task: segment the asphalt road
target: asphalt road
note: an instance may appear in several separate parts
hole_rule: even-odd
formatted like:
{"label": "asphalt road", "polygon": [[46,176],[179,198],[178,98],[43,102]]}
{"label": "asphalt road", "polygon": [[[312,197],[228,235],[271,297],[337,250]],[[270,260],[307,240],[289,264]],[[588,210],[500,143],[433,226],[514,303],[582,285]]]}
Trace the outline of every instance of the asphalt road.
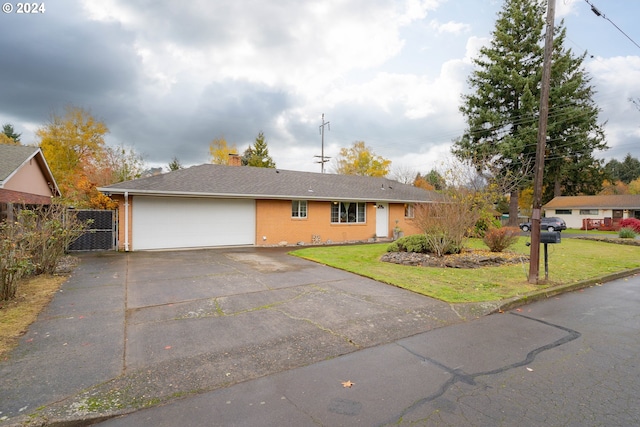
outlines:
{"label": "asphalt road", "polygon": [[307,366],[253,380],[106,421],[100,426],[285,426],[384,426],[388,425],[415,426],[640,426],[640,368],[637,363],[640,352],[640,276],[633,276],[529,305],[514,311],[433,330]]}

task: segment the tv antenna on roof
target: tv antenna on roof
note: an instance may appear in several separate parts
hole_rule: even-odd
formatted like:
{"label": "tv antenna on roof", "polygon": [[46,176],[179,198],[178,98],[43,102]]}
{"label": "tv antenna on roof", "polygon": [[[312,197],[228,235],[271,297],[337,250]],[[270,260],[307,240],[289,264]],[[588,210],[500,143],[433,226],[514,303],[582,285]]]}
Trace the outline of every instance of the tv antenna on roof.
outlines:
{"label": "tv antenna on roof", "polygon": [[316,162],[321,164],[321,173],[324,173],[324,163],[328,162],[330,158],[331,157],[325,157],[324,152],[324,128],[326,125],[329,131],[330,129],[330,122],[325,122],[324,119],[324,112],[322,115],[322,123],[319,127],[320,133],[321,134],[322,148],[321,155],[319,156],[313,156],[321,159]]}

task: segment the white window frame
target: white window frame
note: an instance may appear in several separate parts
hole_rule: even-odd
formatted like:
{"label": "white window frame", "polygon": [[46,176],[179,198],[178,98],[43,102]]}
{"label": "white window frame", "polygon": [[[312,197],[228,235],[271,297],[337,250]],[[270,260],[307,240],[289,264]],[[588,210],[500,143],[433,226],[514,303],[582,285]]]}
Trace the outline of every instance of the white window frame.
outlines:
{"label": "white window frame", "polygon": [[292,218],[308,218],[308,204],[307,200],[292,200]]}
{"label": "white window frame", "polygon": [[414,213],[415,207],[413,203],[406,203],[404,207],[404,217],[407,218],[414,218]]}
{"label": "white window frame", "polygon": [[[331,224],[362,224],[366,223],[366,202],[337,202],[333,201],[331,207]],[[355,212],[350,213],[351,208],[354,208]]]}

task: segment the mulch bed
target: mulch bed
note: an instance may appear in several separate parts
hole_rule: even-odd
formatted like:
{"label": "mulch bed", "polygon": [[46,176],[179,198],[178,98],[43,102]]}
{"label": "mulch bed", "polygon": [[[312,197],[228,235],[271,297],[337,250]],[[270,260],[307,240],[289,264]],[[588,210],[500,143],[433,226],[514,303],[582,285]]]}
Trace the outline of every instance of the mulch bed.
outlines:
{"label": "mulch bed", "polygon": [[430,254],[407,252],[388,252],[381,257],[381,261],[394,263],[403,265],[429,267],[450,268],[463,268],[467,269],[496,266],[526,263],[530,260],[527,255],[507,252],[492,252],[485,250],[464,250],[459,254],[451,255],[447,255],[440,257]]}

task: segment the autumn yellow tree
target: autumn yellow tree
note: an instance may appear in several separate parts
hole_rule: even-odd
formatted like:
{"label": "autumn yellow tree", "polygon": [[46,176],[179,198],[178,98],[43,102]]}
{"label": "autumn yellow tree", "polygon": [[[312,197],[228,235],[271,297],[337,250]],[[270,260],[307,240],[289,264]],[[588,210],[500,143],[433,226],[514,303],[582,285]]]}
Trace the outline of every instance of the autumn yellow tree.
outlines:
{"label": "autumn yellow tree", "polygon": [[602,195],[619,195],[630,194],[629,190],[629,186],[620,180],[616,181],[617,182],[612,182],[608,180],[604,180],[602,186],[602,190],[597,194]]}
{"label": "autumn yellow tree", "polygon": [[349,148],[342,148],[339,155],[336,159],[335,171],[337,174],[381,177],[387,176],[390,170],[391,161],[375,154],[370,148],[366,146],[364,141],[357,141]]}
{"label": "autumn yellow tree", "polygon": [[48,123],[36,131],[36,135],[40,140],[39,144],[63,195],[64,201],[81,206],[88,204],[87,190],[96,184],[88,176],[91,165],[98,164],[100,160],[105,154],[105,144],[104,137],[109,131],[105,123],[94,118],[89,111],[79,107],[67,106],[62,115],[56,112],[52,113]]}
{"label": "autumn yellow tree", "polygon": [[527,187],[520,192],[518,199],[518,204],[519,212],[524,215],[528,217],[532,214],[533,198],[533,187]]}
{"label": "autumn yellow tree", "polygon": [[424,178],[418,174],[414,180],[413,185],[413,186],[424,189],[430,191],[436,190],[435,189],[435,187]]}
{"label": "autumn yellow tree", "polygon": [[640,194],[640,178],[637,178],[629,183],[628,186],[628,190],[629,194],[633,195],[637,195]]}
{"label": "autumn yellow tree", "polygon": [[9,137],[3,133],[0,133],[0,144],[11,145],[21,145],[13,139]]}
{"label": "autumn yellow tree", "polygon": [[227,165],[229,164],[229,160],[230,154],[238,154],[238,151],[235,145],[229,146],[223,135],[211,141],[209,148],[210,158],[211,156],[210,162],[214,164]]}

